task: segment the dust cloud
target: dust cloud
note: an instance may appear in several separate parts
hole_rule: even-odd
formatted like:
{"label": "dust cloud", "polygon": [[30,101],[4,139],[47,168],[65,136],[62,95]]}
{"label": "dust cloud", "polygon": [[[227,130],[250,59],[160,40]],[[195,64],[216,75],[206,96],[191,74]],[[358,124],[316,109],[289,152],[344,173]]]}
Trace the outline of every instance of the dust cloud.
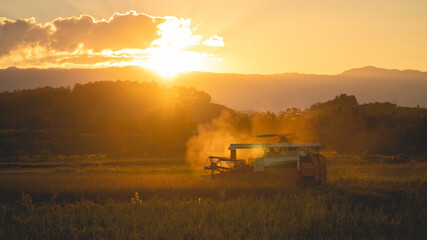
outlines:
{"label": "dust cloud", "polygon": [[[241,129],[233,123],[233,114],[225,110],[220,116],[209,123],[199,125],[197,130],[198,134],[189,139],[186,144],[187,148],[186,161],[195,169],[201,169],[207,158],[211,156],[230,157],[230,152],[228,148],[231,143],[255,143],[258,141],[249,132]],[[239,151],[237,158],[240,159],[246,156]]]}

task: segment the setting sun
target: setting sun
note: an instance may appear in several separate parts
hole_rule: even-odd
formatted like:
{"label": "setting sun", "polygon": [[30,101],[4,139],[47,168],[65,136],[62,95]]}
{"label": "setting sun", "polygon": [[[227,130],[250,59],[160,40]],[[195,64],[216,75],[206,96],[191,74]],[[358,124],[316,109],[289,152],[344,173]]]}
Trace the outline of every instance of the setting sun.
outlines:
{"label": "setting sun", "polygon": [[151,47],[143,50],[135,49],[129,49],[126,51],[106,52],[105,55],[123,56],[125,52],[129,56],[136,59],[128,62],[123,62],[119,65],[134,65],[139,66],[153,70],[163,77],[170,78],[181,72],[196,71],[212,71],[211,61],[221,61],[215,54],[190,50],[193,46],[224,47],[223,39],[216,35],[202,42],[203,36],[194,34],[195,28],[191,28],[191,19],[179,19],[175,17],[166,17],[165,22],[158,25],[157,35],[160,37],[151,43]]}
{"label": "setting sun", "polygon": [[[94,65],[103,67],[114,66],[126,66],[130,65],[139,66],[153,70],[161,76],[166,78],[170,78],[181,72],[196,71],[213,71],[212,62],[217,62],[223,60],[218,55],[208,52],[209,48],[224,47],[223,38],[216,35],[204,40],[203,35],[193,34],[196,29],[191,27],[191,19],[181,19],[174,17],[165,17],[164,22],[157,26],[157,34],[158,38],[152,41],[149,48],[143,49],[123,49],[114,51],[112,50],[104,50],[98,53],[91,50],[86,51],[88,55],[97,56],[106,58],[110,58],[113,60],[98,63]],[[83,50],[83,44],[81,44],[78,50]],[[198,47],[198,51],[193,50],[193,48]],[[135,14],[133,11],[129,14]],[[205,51],[199,51],[204,48]],[[119,62],[118,59],[124,59]]]}
{"label": "setting sun", "polygon": [[158,35],[161,37],[152,42],[153,47],[147,49],[149,56],[147,59],[134,62],[136,64],[150,69],[165,77],[171,77],[181,72],[192,71],[205,71],[209,70],[208,63],[213,54],[209,54],[186,50],[187,48],[201,44],[202,36],[193,34],[195,29],[191,28],[191,19],[180,19],[173,17],[167,17],[165,22],[158,25]]}
{"label": "setting sun", "polygon": [[146,60],[139,60],[133,63],[136,65],[139,65],[143,67],[151,69],[159,74],[164,77],[172,77],[179,73],[183,72],[192,71],[208,71],[208,65],[206,61],[207,56],[206,55],[188,51],[182,51],[165,47],[166,48],[162,48],[154,49],[152,57]]}

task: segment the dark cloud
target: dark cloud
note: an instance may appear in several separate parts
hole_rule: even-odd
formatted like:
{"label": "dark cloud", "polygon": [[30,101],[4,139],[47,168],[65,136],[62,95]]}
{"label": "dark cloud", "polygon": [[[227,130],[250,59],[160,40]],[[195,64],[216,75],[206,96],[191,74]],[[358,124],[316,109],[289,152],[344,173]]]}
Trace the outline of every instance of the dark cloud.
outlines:
{"label": "dark cloud", "polygon": [[85,49],[91,49],[95,51],[100,51],[105,49],[116,50],[127,48],[136,48],[141,49],[148,48],[153,40],[158,39],[157,30],[157,25],[166,21],[162,18],[152,17],[144,14],[136,13],[132,11],[125,14],[115,14],[108,20],[97,20],[88,15],[83,15],[79,17],[61,18],[56,19],[49,23],[45,24],[37,24],[34,19],[24,19],[12,20],[4,18],[0,18],[0,57],[7,55],[14,50],[23,47],[32,47],[39,46],[50,50],[71,52],[75,50],[82,44]]}
{"label": "dark cloud", "polygon": [[9,54],[13,50],[23,45],[26,46],[45,45],[49,45],[49,36],[52,31],[52,27],[48,24],[46,25],[36,24],[34,18],[28,19],[20,19],[16,20],[16,21],[4,18],[0,18],[0,57]]}

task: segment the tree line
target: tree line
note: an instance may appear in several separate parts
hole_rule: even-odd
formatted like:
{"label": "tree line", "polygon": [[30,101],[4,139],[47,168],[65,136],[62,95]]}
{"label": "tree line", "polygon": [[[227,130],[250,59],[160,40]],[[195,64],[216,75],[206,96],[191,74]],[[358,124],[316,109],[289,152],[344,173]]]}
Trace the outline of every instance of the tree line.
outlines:
{"label": "tree line", "polygon": [[186,142],[197,133],[199,124],[207,124],[220,116],[222,112],[228,111],[227,124],[239,131],[254,135],[268,133],[293,132],[298,138],[294,141],[318,142],[324,144],[328,150],[344,153],[413,154],[427,154],[427,109],[402,107],[390,103],[380,103],[358,104],[356,97],[343,94],[327,102],[314,104],[308,109],[289,108],[279,113],[268,112],[242,113],[230,109],[225,106],[213,103],[208,93],[185,87],[168,87],[152,82],[110,81],[101,81],[84,84],[77,84],[72,88],[55,88],[49,87],[0,93],[0,156],[3,160],[25,156],[32,156],[47,152],[55,155],[104,154],[122,156],[184,156],[186,149]]}
{"label": "tree line", "polygon": [[[426,145],[427,147],[427,109],[416,107],[418,108],[401,107],[389,102],[383,103],[377,103],[359,104],[355,96],[350,96],[342,94],[327,102],[314,104],[310,108],[303,110],[295,108],[290,108],[278,114],[267,112],[253,114],[251,118],[262,122],[261,126],[270,126],[268,131],[279,131],[285,129],[300,135],[298,140],[313,142],[318,142],[324,144],[328,150],[335,151],[342,153],[348,153],[359,154],[363,153],[395,155],[401,154],[418,155],[422,155],[427,153]],[[261,128],[257,133],[264,132],[267,130]]]}
{"label": "tree line", "polygon": [[190,88],[182,87],[165,87],[153,82],[106,81],[83,84],[76,84],[73,89],[44,87],[30,90],[21,90],[0,93],[0,155],[4,157],[22,155],[35,155],[47,150],[53,154],[71,155],[76,154],[95,154],[99,153],[127,155],[182,155],[185,151],[185,142],[193,134],[198,124],[209,121],[228,108],[211,102],[211,98],[207,93]]}

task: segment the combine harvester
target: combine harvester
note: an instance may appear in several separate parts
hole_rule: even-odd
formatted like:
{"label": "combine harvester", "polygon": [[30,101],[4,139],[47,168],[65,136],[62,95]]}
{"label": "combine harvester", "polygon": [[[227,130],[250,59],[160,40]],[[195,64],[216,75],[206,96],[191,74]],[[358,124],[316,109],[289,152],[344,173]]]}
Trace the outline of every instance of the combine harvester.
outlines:
{"label": "combine harvester", "polygon": [[[326,182],[327,178],[326,159],[320,152],[321,144],[317,143],[290,143],[288,137],[293,134],[270,134],[266,135],[260,135],[256,137],[280,137],[279,143],[238,144],[230,144],[229,148],[230,152],[230,158],[223,157],[209,156],[205,164],[204,169],[207,174],[202,177],[209,179],[225,176],[236,173],[252,173],[260,175],[280,177],[287,181],[299,183],[316,183],[318,184]],[[264,155],[258,158],[249,160],[237,159],[237,149],[264,149]]]}

